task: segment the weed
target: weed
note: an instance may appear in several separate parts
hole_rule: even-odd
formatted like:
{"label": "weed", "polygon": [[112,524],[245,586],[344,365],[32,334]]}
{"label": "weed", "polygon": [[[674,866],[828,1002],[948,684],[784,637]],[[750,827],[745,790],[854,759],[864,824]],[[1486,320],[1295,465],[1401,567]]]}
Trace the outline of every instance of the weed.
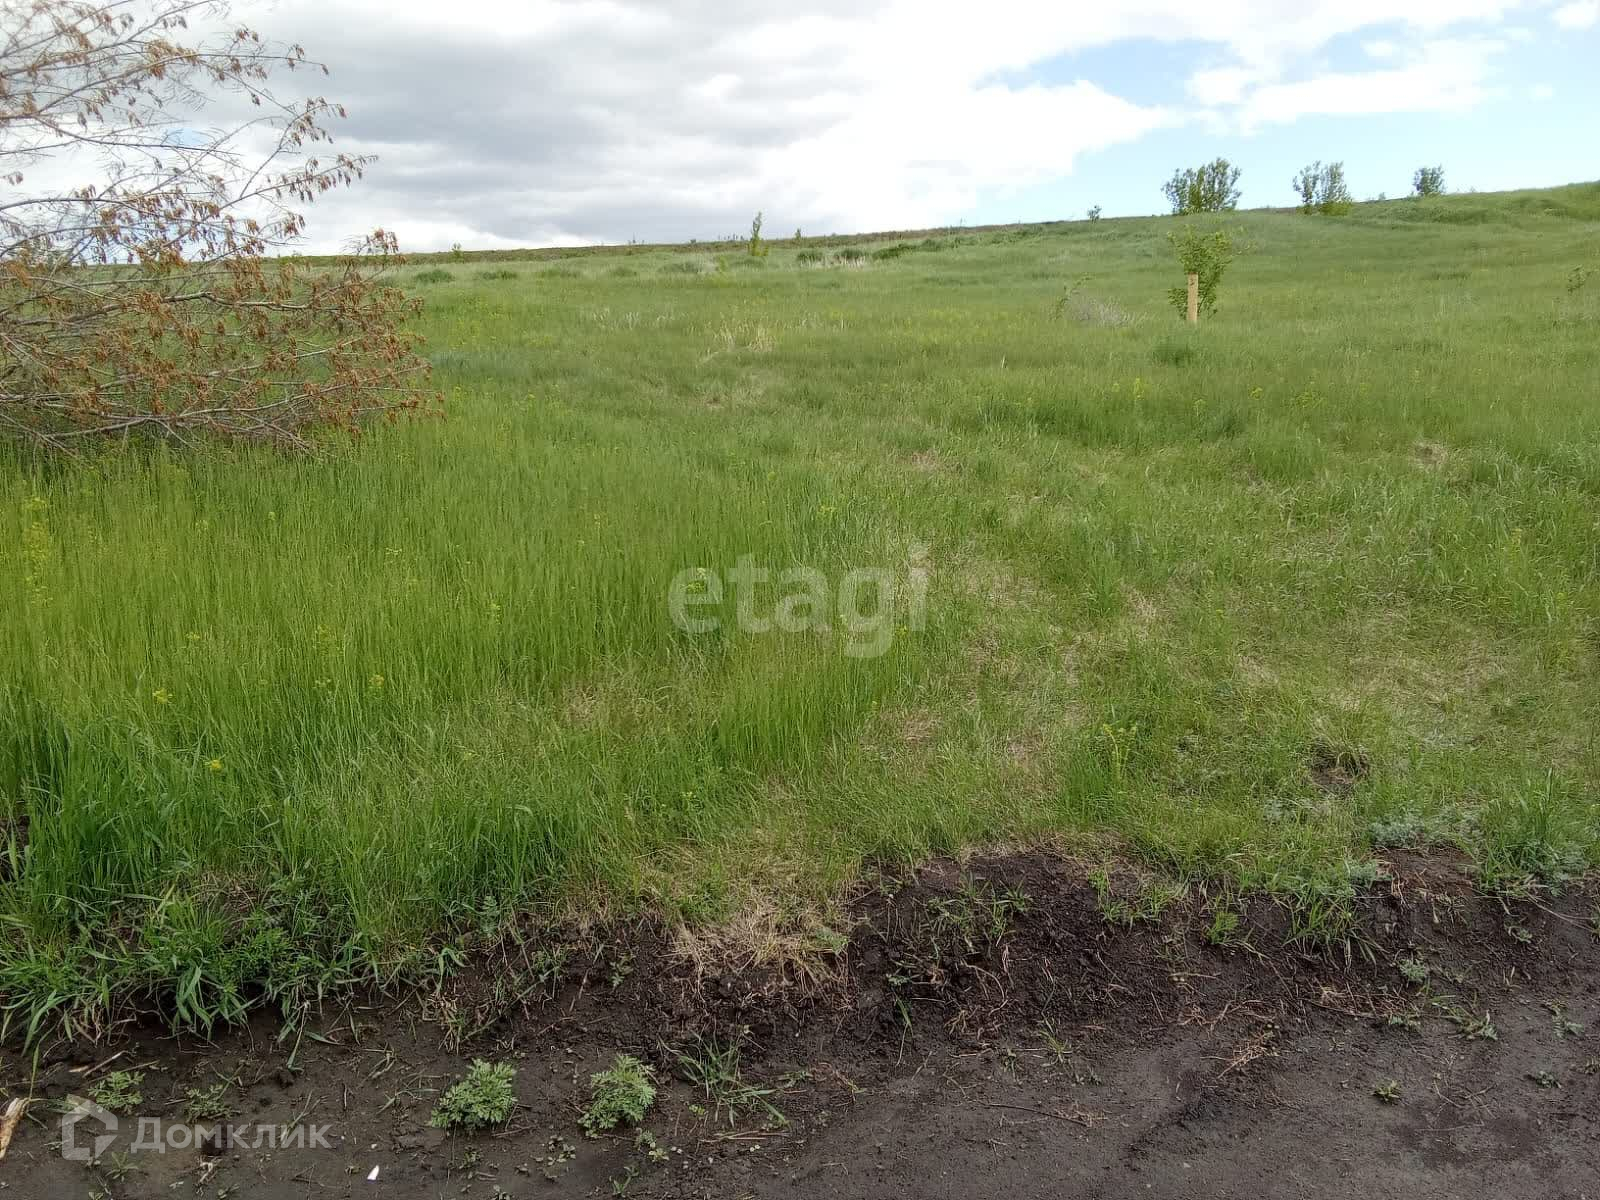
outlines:
{"label": "weed", "polygon": [[1380,1082],[1373,1087],[1373,1095],[1381,1102],[1387,1104],[1395,1104],[1400,1101],[1402,1094],[1402,1089],[1399,1082],[1391,1079]]}
{"label": "weed", "polygon": [[577,1149],[575,1145],[560,1135],[552,1135],[546,1140],[544,1153],[535,1156],[534,1161],[542,1167],[542,1172],[546,1181],[555,1182],[560,1178],[564,1167],[576,1159]]}
{"label": "weed", "polygon": [[482,1060],[474,1060],[464,1078],[446,1091],[430,1115],[429,1125],[439,1129],[475,1131],[503,1124],[509,1119],[515,1107],[513,1083],[517,1071],[509,1062],[492,1063]]}
{"label": "weed", "polygon": [[633,964],[631,955],[623,954],[615,957],[611,960],[607,976],[609,986],[615,989],[621,986],[633,972]]}
{"label": "weed", "polygon": [[1284,894],[1291,918],[1291,941],[1317,951],[1342,953],[1348,961],[1358,948],[1364,956],[1372,957],[1372,948],[1356,932],[1355,900],[1357,887],[1376,879],[1377,865],[1369,860],[1344,859],[1335,867],[1308,878],[1285,878],[1275,881],[1276,889]]}
{"label": "weed", "polygon": [[141,1089],[144,1078],[143,1071],[119,1071],[110,1073],[88,1090],[90,1098],[103,1109],[121,1115],[127,1115],[144,1103]]}
{"label": "weed", "polygon": [[640,1129],[635,1136],[635,1147],[644,1152],[649,1160],[654,1163],[664,1163],[668,1161],[670,1156],[667,1148],[663,1147],[655,1135],[648,1130]]}
{"label": "weed", "polygon": [[1568,1017],[1566,1007],[1558,1003],[1551,1003],[1547,1005],[1552,1015],[1553,1031],[1558,1039],[1567,1039],[1581,1037],[1586,1027],[1582,1024],[1573,1021]]}
{"label": "weed", "polygon": [[636,1124],[642,1120],[655,1100],[657,1094],[651,1070],[636,1057],[619,1053],[609,1068],[591,1075],[591,1100],[578,1121],[588,1135],[593,1137],[622,1125]]}
{"label": "weed", "polygon": [[529,969],[538,986],[547,996],[553,995],[561,979],[563,971],[572,949],[564,945],[546,945],[536,949],[529,961]]}
{"label": "weed", "polygon": [[1434,814],[1400,810],[1374,820],[1369,826],[1368,833],[1374,846],[1421,848],[1455,842],[1466,836],[1466,829],[1457,814]]}
{"label": "weed", "polygon": [[1170,905],[1182,897],[1184,893],[1182,885],[1173,881],[1142,881],[1131,895],[1119,894],[1106,868],[1102,867],[1089,872],[1089,881],[1096,894],[1096,906],[1107,922],[1125,927],[1157,921]]}
{"label": "weed", "polygon": [[1390,1028],[1403,1030],[1407,1032],[1420,1034],[1423,1030],[1422,1022],[1419,1014],[1414,1011],[1409,1011],[1402,1013],[1390,1014],[1385,1025]]}
{"label": "weed", "polygon": [[1219,948],[1233,947],[1242,943],[1239,937],[1240,917],[1238,912],[1228,907],[1220,905],[1214,909],[1205,937],[1208,943]]}
{"label": "weed", "polygon": [[1588,856],[1583,846],[1589,834],[1579,822],[1583,819],[1568,797],[1557,794],[1555,780],[1548,776],[1525,789],[1488,801],[1479,812],[1478,821],[1481,832],[1477,869],[1483,887],[1513,897],[1527,896],[1542,887],[1561,887],[1581,875]]}
{"label": "weed", "polygon": [[686,1081],[701,1090],[711,1103],[713,1116],[719,1120],[725,1115],[731,1128],[739,1117],[755,1112],[764,1112],[768,1128],[778,1128],[787,1123],[783,1113],[768,1100],[775,1090],[747,1083],[740,1072],[740,1049],[736,1042],[722,1043],[715,1039],[700,1039],[690,1048],[675,1052],[680,1071]]}
{"label": "weed", "polygon": [[1397,968],[1404,979],[1413,986],[1423,986],[1428,982],[1431,974],[1430,969],[1424,960],[1419,955],[1411,955],[1399,959],[1396,963]]}
{"label": "weed", "polygon": [[232,1109],[225,1099],[228,1085],[225,1081],[202,1088],[191,1088],[186,1090],[183,1111],[185,1120],[191,1123],[207,1123],[225,1120],[231,1115]]}
{"label": "weed", "polygon": [[453,273],[443,268],[428,268],[418,272],[412,277],[414,282],[421,284],[430,284],[448,282],[454,279]]}
{"label": "weed", "polygon": [[1070,1041],[1066,1038],[1058,1035],[1052,1023],[1047,1020],[1040,1025],[1038,1032],[1057,1065],[1064,1064],[1071,1058],[1073,1051]]}
{"label": "weed", "polygon": [[1142,319],[1139,315],[1121,307],[1113,302],[1098,297],[1086,295],[1076,295],[1065,301],[1061,310],[1062,314],[1081,324],[1112,329],[1130,328],[1140,324]]}
{"label": "weed", "polygon": [[953,933],[967,955],[976,954],[999,943],[1009,931],[1015,918],[1026,913],[1031,905],[1026,894],[1012,888],[998,894],[987,885],[964,876],[954,897],[929,899],[927,906],[935,939]]}
{"label": "weed", "polygon": [[120,1151],[111,1153],[95,1163],[97,1170],[113,1182],[122,1182],[135,1173],[142,1173],[144,1168],[137,1163],[130,1152]]}

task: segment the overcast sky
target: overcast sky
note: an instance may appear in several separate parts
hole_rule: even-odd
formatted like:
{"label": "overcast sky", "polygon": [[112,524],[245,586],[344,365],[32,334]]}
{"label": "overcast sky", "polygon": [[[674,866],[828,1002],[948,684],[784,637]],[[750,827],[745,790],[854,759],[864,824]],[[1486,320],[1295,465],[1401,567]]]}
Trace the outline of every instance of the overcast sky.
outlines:
{"label": "overcast sky", "polygon": [[1246,205],[1289,204],[1293,171],[1310,159],[1343,159],[1357,197],[1406,192],[1415,165],[1442,162],[1451,188],[1528,186],[1600,177],[1599,0],[1116,0],[1098,3],[946,0],[652,0],[648,3],[456,0],[248,0],[234,12],[273,38],[298,41],[332,69],[325,91],[350,109],[337,145],[380,158],[356,190],[320,201],[310,228],[318,249],[380,224],[397,231],[406,250],[707,238],[743,231],[761,209],[770,234],[817,233],[1077,216],[1096,203],[1110,216],[1160,210],[1160,185],[1175,166],[1223,154],[1243,167]]}

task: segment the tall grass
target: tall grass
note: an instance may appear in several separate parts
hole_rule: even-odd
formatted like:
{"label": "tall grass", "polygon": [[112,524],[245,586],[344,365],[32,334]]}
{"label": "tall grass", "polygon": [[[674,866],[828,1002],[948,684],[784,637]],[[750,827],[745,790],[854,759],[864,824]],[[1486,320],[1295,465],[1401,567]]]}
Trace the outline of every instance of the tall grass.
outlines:
{"label": "tall grass", "polygon": [[[853,270],[806,270],[776,247],[761,271],[677,273],[667,252],[621,276],[599,255],[510,280],[432,279],[426,329],[451,416],[379,432],[312,462],[241,450],[182,456],[131,447],[81,469],[11,460],[0,488],[0,815],[0,997],[13,1031],[69,1021],[91,1030],[128,999],[194,1024],[229,1018],[265,997],[294,1008],[328,987],[414,968],[450,932],[525,906],[654,904],[710,919],[762,893],[819,895],[872,855],[912,856],[985,839],[1053,834],[1119,843],[1168,867],[1292,890],[1368,854],[1375,831],[1456,841],[1501,885],[1547,881],[1596,862],[1600,446],[1600,298],[1562,285],[1600,246],[1600,199],[1595,187],[1366,206],[1340,222],[1246,213],[1231,221],[1250,250],[1230,273],[1217,317],[1191,334],[1165,312],[1168,221],[1107,221],[946,238],[941,253],[863,257]],[[899,566],[915,542],[931,548],[930,620],[875,659],[844,655],[844,633],[747,635],[734,626],[695,636],[674,628],[665,603],[675,573],[751,555],[773,567]],[[1358,750],[1367,772],[1333,790],[1309,766],[1328,748]],[[1080,321],[1054,304],[1066,280],[1133,321]]]}

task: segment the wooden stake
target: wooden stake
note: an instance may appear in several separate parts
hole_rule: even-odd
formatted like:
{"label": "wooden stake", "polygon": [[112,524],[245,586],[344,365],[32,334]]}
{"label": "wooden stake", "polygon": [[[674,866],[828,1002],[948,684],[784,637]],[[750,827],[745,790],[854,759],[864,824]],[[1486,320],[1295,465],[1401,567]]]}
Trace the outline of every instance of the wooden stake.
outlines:
{"label": "wooden stake", "polygon": [[1197,273],[1187,273],[1187,321],[1192,325],[1198,324],[1199,310],[1199,278]]}

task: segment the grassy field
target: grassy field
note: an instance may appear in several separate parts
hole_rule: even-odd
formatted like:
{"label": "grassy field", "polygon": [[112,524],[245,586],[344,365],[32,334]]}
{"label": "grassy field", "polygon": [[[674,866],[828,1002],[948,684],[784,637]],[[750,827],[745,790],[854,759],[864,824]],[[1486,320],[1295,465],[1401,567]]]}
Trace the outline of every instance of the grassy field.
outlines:
{"label": "grassy field", "polygon": [[[448,417],[379,430],[314,462],[239,450],[188,458],[128,450],[87,468],[41,468],[13,456],[0,483],[0,995],[11,1036],[61,1027],[93,1031],[132,1004],[200,1025],[264,1001],[294,1011],[327,987],[448,969],[461,938],[518,912],[652,906],[699,923],[760,911],[768,922],[799,921],[869,861],[1051,835],[1089,855],[1131,855],[1170,875],[1284,895],[1308,937],[1336,930],[1340,907],[1386,843],[1447,843],[1472,856],[1487,887],[1553,884],[1600,860],[1600,273],[1581,287],[1574,267],[1600,268],[1600,187],[1364,205],[1346,219],[1249,212],[1226,220],[1241,245],[1215,318],[1192,332],[1170,310],[1172,218],[950,232],[891,256],[775,243],[767,257],[690,247],[521,261],[428,261],[409,265]],[[882,623],[859,593],[858,626],[756,633],[714,582],[744,555],[773,570],[812,568],[833,604],[871,569],[897,587]],[[675,578],[721,628],[687,633],[669,615]],[[754,588],[758,618],[786,591]]]}

